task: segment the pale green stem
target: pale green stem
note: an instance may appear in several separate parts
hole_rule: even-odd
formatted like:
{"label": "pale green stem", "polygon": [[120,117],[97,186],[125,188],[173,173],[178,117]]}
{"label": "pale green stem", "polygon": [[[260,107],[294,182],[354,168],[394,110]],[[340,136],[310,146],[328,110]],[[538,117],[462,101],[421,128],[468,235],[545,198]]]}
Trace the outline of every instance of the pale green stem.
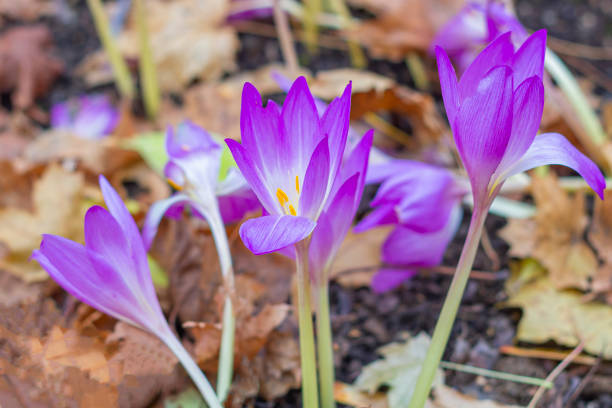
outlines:
{"label": "pale green stem", "polygon": [[467,237],[452,281],[445,300],[433,334],[431,342],[415,387],[414,393],[410,402],[409,408],[423,408],[429,395],[432,384],[448,340],[470,274],[477,250],[488,208],[480,209],[477,205],[473,212]]}
{"label": "pale green stem", "polygon": [[[566,96],[571,104],[584,128],[587,134],[590,136],[592,144],[596,147],[600,147],[607,141],[607,137],[599,120],[596,114],[591,108],[589,103],[575,78],[559,57],[551,50],[546,48],[545,64],[546,70],[556,82],[556,83]],[[584,143],[588,149],[590,143]],[[608,167],[609,163],[604,163]]]}
{"label": "pale green stem", "polygon": [[310,280],[308,269],[308,242],[303,241],[296,244],[296,258],[297,280],[298,304],[298,316],[301,364],[302,376],[302,394],[303,408],[319,408],[319,401],[316,366],[316,358],[314,340],[314,334],[312,318]]}
{"label": "pale green stem", "polygon": [[179,360],[191,378],[207,404],[209,408],[223,408],[217,397],[212,387],[204,374],[191,357],[180,342],[168,328],[166,334],[160,339],[169,347]]}
{"label": "pale green stem", "polygon": [[109,59],[118,89],[123,98],[132,99],[135,92],[131,76],[128,68],[118,48],[116,41],[112,34],[108,20],[101,2],[101,0],[87,0],[88,6],[92,15],[95,27],[103,47]]}
{"label": "pale green stem", "polygon": [[143,2],[145,0],[135,0],[134,5],[135,18],[138,31],[139,47],[140,55],[139,64],[141,83],[143,94],[144,105],[147,113],[150,118],[155,118],[159,111],[161,98],[157,78],[155,63],[151,47],[145,9]]}
{"label": "pale green stem", "polygon": [[324,282],[319,285],[317,299],[318,303],[316,319],[317,329],[317,352],[319,371],[319,378],[321,401],[321,408],[335,408],[334,389],[335,376],[334,371],[333,346],[330,317],[329,294],[329,289],[328,280],[324,278]]}
{"label": "pale green stem", "polygon": [[228,395],[232,380],[233,375],[234,355],[235,325],[235,317],[232,302],[232,298],[234,291],[234,280],[232,263],[230,250],[226,232],[218,208],[214,208],[212,211],[204,212],[204,214],[208,214],[207,218],[213,235],[219,259],[226,292],[222,321],[222,332],[219,361],[218,365],[217,388],[217,394],[220,401],[224,402]]}

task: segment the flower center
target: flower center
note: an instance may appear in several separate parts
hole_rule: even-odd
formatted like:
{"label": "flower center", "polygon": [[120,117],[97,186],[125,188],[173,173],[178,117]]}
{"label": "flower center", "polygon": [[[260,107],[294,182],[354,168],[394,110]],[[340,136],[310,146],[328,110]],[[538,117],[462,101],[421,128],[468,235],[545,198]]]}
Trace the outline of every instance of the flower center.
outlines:
{"label": "flower center", "polygon": [[[295,216],[297,215],[296,207],[297,209],[297,204],[294,206],[286,193],[281,188],[277,188],[276,195],[279,202],[285,214]],[[295,178],[295,189],[297,194],[297,198],[299,199],[300,189],[299,178],[297,175]]]}

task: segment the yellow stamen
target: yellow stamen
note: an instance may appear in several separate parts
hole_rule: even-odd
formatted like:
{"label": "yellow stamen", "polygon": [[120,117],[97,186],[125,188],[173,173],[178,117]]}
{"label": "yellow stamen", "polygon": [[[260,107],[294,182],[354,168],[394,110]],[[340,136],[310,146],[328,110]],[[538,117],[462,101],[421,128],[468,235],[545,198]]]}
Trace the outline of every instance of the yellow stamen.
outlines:
{"label": "yellow stamen", "polygon": [[299,195],[300,191],[299,178],[296,174],[295,180],[296,184],[296,190]]}
{"label": "yellow stamen", "polygon": [[178,191],[182,191],[184,187],[177,184],[172,180],[169,178],[167,178],[167,182],[176,190]]}
{"label": "yellow stamen", "polygon": [[181,150],[186,151],[184,152],[188,152],[190,150],[190,146],[186,145],[187,144],[182,144],[181,146]]}
{"label": "yellow stamen", "polygon": [[284,208],[285,203],[289,201],[289,199],[287,195],[282,189],[278,188],[276,193],[277,197],[278,200],[282,208],[283,206]]}
{"label": "yellow stamen", "polygon": [[292,216],[296,216],[296,211],[292,205],[290,204],[288,207],[289,211]]}

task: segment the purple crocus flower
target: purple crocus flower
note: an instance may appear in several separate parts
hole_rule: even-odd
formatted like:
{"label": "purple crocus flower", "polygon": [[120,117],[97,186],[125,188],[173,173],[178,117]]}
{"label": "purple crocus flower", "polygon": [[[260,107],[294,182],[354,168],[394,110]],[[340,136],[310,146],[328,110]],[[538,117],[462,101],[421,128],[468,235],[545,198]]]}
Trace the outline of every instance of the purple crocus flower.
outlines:
{"label": "purple crocus flower", "polygon": [[221,408],[212,388],[195,363],[172,332],[163,314],[155,292],[147,259],[147,255],[136,224],[119,196],[104,177],[100,175],[99,182],[108,210],[98,206],[91,207],[85,215],[85,246],[62,237],[53,235],[44,235],[39,250],[35,250],[32,255],[57,283],[69,293],[81,301],[109,315],[150,332],[160,338],[176,355],[189,373],[210,406]]}
{"label": "purple crocus flower", "polygon": [[556,164],[567,166],[578,172],[598,195],[603,198],[605,183],[602,173],[593,162],[581,153],[562,136],[555,133],[542,134],[536,137],[544,107],[544,90],[542,82],[544,58],[546,43],[546,30],[540,30],[531,35],[515,53],[509,32],[501,35],[481,52],[458,80],[447,55],[440,47],[435,48],[444,103],[460,157],[471,181],[475,205],[486,209],[507,178],[513,175],[541,165]]}
{"label": "purple crocus flower", "polygon": [[80,137],[88,139],[99,139],[110,134],[116,126],[119,118],[119,112],[111,105],[106,96],[102,95],[84,95],[79,98],[56,104],[51,108],[51,124],[52,128],[68,130]]}
{"label": "purple crocus flower", "polygon": [[370,182],[382,182],[371,204],[374,209],[355,227],[354,232],[362,232],[377,226],[386,225],[397,225],[385,241],[382,248],[382,260],[386,266],[380,269],[372,279],[372,287],[377,292],[383,292],[394,288],[417,273],[419,268],[436,266],[440,263],[447,246],[456,232],[460,222],[462,213],[460,205],[461,199],[470,191],[464,180],[456,178],[449,170],[424,163],[406,160],[394,160],[388,163],[370,167],[368,178]]}
{"label": "purple crocus flower", "polygon": [[190,206],[195,214],[207,220],[211,226],[218,225],[223,229],[223,222],[229,223],[238,221],[248,212],[259,208],[257,200],[238,170],[234,167],[227,169],[227,174],[220,174],[223,148],[208,132],[189,121],[185,121],[179,125],[175,131],[172,127],[168,128],[166,138],[166,148],[169,158],[165,168],[165,175],[171,183],[179,192],[168,198],[152,205],[145,221],[142,233],[146,248],[150,246],[164,215],[178,216],[186,206]]}
{"label": "purple crocus flower", "polygon": [[[351,84],[347,86],[342,96],[333,101],[320,118],[313,97],[308,88],[305,78],[301,77],[294,82],[281,109],[272,100],[263,108],[261,97],[253,85],[246,83],[243,90],[241,120],[242,144],[230,139],[225,139],[239,168],[264,208],[266,215],[246,222],[240,227],[240,234],[244,243],[253,253],[258,254],[273,252],[292,245],[308,237],[313,231],[330,198],[340,199],[331,195],[342,160],[349,126],[350,98]],[[347,190],[340,187],[337,191],[348,194]],[[353,183],[356,189],[360,183]]]}

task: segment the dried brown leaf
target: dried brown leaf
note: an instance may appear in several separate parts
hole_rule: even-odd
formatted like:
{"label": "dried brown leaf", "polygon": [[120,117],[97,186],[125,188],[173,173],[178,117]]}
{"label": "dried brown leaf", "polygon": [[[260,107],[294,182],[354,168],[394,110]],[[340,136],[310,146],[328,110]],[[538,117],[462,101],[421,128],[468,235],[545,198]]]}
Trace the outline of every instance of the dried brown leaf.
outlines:
{"label": "dried brown leaf", "polygon": [[533,177],[532,190],[537,209],[535,216],[531,219],[511,219],[506,227],[500,231],[500,236],[510,244],[509,255],[523,258],[533,257],[548,269],[553,283],[558,289],[571,287],[585,290],[589,289],[589,283],[598,268],[597,256],[583,238],[588,219],[585,212],[584,197],[582,193],[577,193],[572,196],[566,192],[559,186],[556,178],[551,175],[546,177]]}
{"label": "dried brown leaf", "polygon": [[0,261],[0,265],[8,271],[27,281],[38,281],[47,279],[47,273],[34,262],[29,262],[30,253],[39,246],[42,233],[56,234],[79,241],[83,240],[82,220],[86,209],[84,191],[85,184],[82,174],[70,172],[57,165],[51,165],[45,171],[41,178],[35,182],[32,192],[32,201],[33,211],[28,211],[21,208],[9,207],[0,210],[0,240],[6,248],[5,255]]}

